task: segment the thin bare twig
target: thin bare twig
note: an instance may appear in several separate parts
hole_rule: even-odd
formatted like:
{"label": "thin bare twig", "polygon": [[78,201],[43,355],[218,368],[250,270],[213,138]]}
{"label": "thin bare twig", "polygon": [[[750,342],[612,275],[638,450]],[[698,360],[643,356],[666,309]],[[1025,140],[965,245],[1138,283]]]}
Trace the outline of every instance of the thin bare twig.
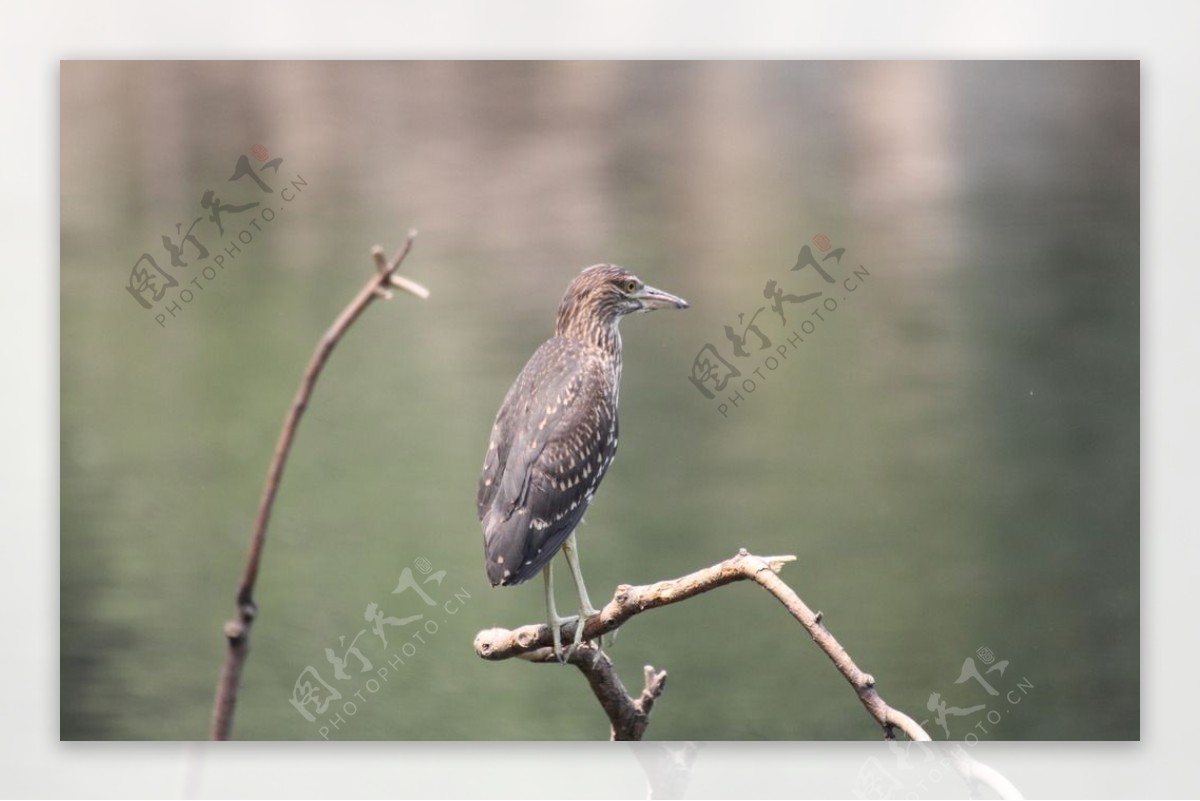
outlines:
{"label": "thin bare twig", "polygon": [[[876,691],[874,677],[859,669],[842,646],[823,624],[819,613],[814,613],[777,574],[794,556],[758,557],[743,549],[732,558],[679,578],[641,586],[620,585],[611,601],[596,614],[583,621],[585,640],[594,640],[604,633],[611,632],[641,612],[683,601],[700,594],[737,581],[750,580],[760,585],[782,603],[827,655],[853,688],[866,709],[881,727],[886,739],[894,739],[897,727],[912,740],[927,741],[932,738],[911,717],[889,706]],[[484,659],[499,660],[517,657],[546,661],[545,653],[553,643],[548,625],[525,625],[515,630],[493,629],[480,632],[475,639],[475,652]],[[614,716],[612,709],[600,699],[616,733],[624,719]],[[573,637],[572,627],[562,634],[567,641]],[[645,730],[644,722],[638,731],[639,737]],[[649,708],[643,711],[648,718]]]}
{"label": "thin bare twig", "polygon": [[299,422],[309,402],[315,383],[334,348],[348,329],[376,298],[390,298],[389,286],[407,291],[423,299],[429,296],[428,290],[415,282],[397,275],[396,271],[411,250],[416,234],[414,229],[390,263],[379,246],[371,251],[378,272],[341,313],[319,342],[306,368],[285,420],[269,467],[259,505],[249,549],[236,599],[236,615],[223,627],[228,647],[218,682],[210,731],[210,740],[227,740],[231,730],[241,676],[248,653],[249,633],[257,612],[253,594],[260,566],[270,516],[281,478]]}

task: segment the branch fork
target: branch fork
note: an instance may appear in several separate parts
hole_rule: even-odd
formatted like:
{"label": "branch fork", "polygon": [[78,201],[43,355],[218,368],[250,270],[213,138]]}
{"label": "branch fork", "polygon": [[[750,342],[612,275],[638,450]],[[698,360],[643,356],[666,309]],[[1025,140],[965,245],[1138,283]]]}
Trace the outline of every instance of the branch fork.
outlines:
{"label": "branch fork", "polygon": [[[407,292],[423,300],[430,297],[429,290],[417,282],[400,275],[396,272],[411,248],[412,243],[418,233],[414,229],[410,231],[405,244],[393,259],[389,262],[386,258],[384,250],[376,245],[372,250],[372,256],[379,274],[384,283],[391,287]],[[389,300],[393,297],[392,293],[381,285],[375,287],[377,296],[381,296]]]}
{"label": "branch fork", "polygon": [[[641,612],[684,601],[705,592],[739,581],[753,581],[775,597],[804,628],[850,684],[887,739],[894,739],[897,727],[912,740],[925,741],[932,739],[911,717],[887,705],[875,689],[875,677],[859,669],[842,646],[825,627],[822,614],[813,612],[778,575],[786,564],[796,560],[794,555],[759,557],[742,548],[735,556],[682,577],[641,586],[619,585],[611,601],[596,614],[574,625],[584,625],[584,644],[570,654],[567,661],[581,669],[611,723],[612,739],[641,739],[654,704],[664,689],[667,672],[645,667],[645,688],[638,698],[631,697],[620,683],[610,659],[589,641],[614,630]],[[531,624],[512,630],[494,628],[478,632],[473,645],[479,657],[494,661],[517,657],[536,662],[554,662],[551,631],[546,624]],[[573,627],[563,635],[570,638]]]}

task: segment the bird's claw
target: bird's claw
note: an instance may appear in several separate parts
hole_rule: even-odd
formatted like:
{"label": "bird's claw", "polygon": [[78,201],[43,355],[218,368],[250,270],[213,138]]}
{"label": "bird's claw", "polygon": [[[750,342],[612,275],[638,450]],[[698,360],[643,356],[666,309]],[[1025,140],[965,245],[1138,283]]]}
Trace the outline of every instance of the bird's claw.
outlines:
{"label": "bird's claw", "polygon": [[[584,640],[583,636],[588,620],[593,616],[599,614],[599,610],[593,609],[582,609],[580,614],[553,619],[549,625],[552,635],[553,652],[557,661],[565,665],[581,646]],[[596,658],[600,658],[604,650],[612,646],[616,637],[616,631],[602,633],[598,638],[599,642],[596,648]],[[572,641],[564,648],[562,640],[562,628],[574,624],[572,632]]]}
{"label": "bird's claw", "polygon": [[[564,652],[561,631],[563,626],[579,621],[579,616],[569,616],[565,617],[552,619],[549,625],[552,635],[553,650],[556,658],[559,663],[565,664],[573,650]],[[582,629],[578,625],[576,629]]]}
{"label": "bird's claw", "polygon": [[[571,618],[576,621],[573,640],[572,644],[567,653],[568,658],[580,647],[583,641],[583,635],[586,628],[587,622],[593,616],[599,614],[599,610],[590,607],[586,607],[581,609],[578,615]],[[601,647],[597,650],[602,650],[605,644],[604,639],[607,635],[600,635]],[[564,661],[561,657],[559,661]]]}

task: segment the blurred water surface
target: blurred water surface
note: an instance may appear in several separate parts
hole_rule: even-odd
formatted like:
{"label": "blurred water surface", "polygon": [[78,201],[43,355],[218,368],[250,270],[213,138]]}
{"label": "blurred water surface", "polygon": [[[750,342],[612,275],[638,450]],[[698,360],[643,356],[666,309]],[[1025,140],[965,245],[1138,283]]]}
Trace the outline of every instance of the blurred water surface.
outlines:
{"label": "blurred water surface", "polygon": [[[582,563],[596,602],[618,585],[677,576],[737,552],[797,554],[784,574],[893,703],[942,739],[1129,739],[1139,736],[1139,69],[1134,63],[76,63],[62,66],[61,733],[64,739],[202,739],[265,467],[303,366],[320,335],[371,272],[370,246],[398,247],[409,226],[422,231],[404,272],[432,288],[433,298],[374,305],[337,348],[307,412],[278,498],[257,595],[260,608],[234,732],[249,739],[599,739],[607,723],[574,669],[479,661],[470,645],[476,630],[541,620],[541,582],[499,591],[486,586],[473,495],[493,413],[525,359],[550,332],[562,289],[582,266],[613,260],[691,301],[691,309],[626,320],[620,453],[581,530]],[[730,587],[631,621],[611,652],[628,686],[639,687],[644,663],[670,671],[670,683],[648,730],[653,739],[862,739],[880,734],[842,679],[778,604],[751,585]],[[125,288],[143,251],[180,282],[148,311]],[[743,373],[710,399],[688,379],[706,344]],[[289,701],[299,680],[343,695],[311,721]],[[795,265],[804,245],[821,258],[819,233],[844,254],[821,263],[836,283]],[[185,244],[177,268],[162,245],[194,220],[209,262]],[[210,188],[224,204],[262,203],[246,212],[224,211],[221,236],[201,200]],[[771,308],[769,281],[783,294],[824,293],[819,299]],[[739,358],[724,328],[740,332],[755,318]],[[203,267],[236,244],[225,266],[205,281]],[[272,193],[235,169],[240,155]]]}

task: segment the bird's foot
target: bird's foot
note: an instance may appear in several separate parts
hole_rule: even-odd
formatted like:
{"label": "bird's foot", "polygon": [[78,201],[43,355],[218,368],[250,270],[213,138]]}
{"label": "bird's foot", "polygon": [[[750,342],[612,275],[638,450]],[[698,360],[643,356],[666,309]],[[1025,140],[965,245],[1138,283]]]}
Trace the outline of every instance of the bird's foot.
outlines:
{"label": "bird's foot", "polygon": [[[566,617],[552,617],[548,622],[548,627],[551,629],[553,649],[556,659],[561,663],[565,664],[570,652],[565,652],[562,645],[562,636],[561,632],[563,627],[569,624],[575,623],[579,620],[579,616],[568,616]],[[583,628],[577,625],[576,628],[580,630]]]}
{"label": "bird's foot", "polygon": [[[572,653],[579,648],[583,641],[583,635],[586,628],[587,621],[593,616],[598,615],[600,610],[593,608],[589,605],[581,608],[579,614],[573,618],[578,621],[574,631],[574,636],[572,645],[568,655]],[[605,644],[605,638],[609,635],[601,635],[601,644],[600,651],[607,644],[611,645],[611,639]]]}

